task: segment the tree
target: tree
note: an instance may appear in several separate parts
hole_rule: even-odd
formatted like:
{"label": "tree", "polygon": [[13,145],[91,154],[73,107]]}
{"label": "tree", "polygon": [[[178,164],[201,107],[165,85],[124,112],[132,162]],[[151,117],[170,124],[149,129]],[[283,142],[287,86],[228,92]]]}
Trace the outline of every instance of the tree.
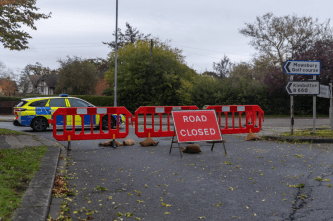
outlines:
{"label": "tree", "polygon": [[217,74],[215,72],[209,71],[206,70],[206,71],[202,73],[202,76],[210,76],[212,78],[218,78]]}
{"label": "tree", "polygon": [[[168,44],[157,41],[154,45],[152,56],[151,55],[151,46],[149,41],[139,41],[133,44],[128,44],[118,50],[118,61],[117,82],[118,96],[117,101],[119,105],[127,107],[130,111],[134,111],[140,106],[158,106],[186,104],[191,104],[189,93],[191,92],[191,85],[197,75],[196,72],[185,64],[184,57],[179,49],[175,48],[171,48]],[[110,70],[105,74],[109,84],[113,86],[114,80],[115,53],[110,53],[109,64]]]}
{"label": "tree", "polygon": [[[35,65],[30,64],[26,65],[22,71],[21,70],[21,75],[19,80],[19,84],[20,90],[24,95],[28,90],[29,83],[31,79],[30,76],[43,76],[51,74],[53,71],[48,67],[44,67],[41,63],[37,62],[36,63]],[[37,80],[37,77],[33,77],[36,78]]]}
{"label": "tree", "polygon": [[[17,2],[19,1],[15,0],[1,0],[0,2],[0,6],[3,6],[16,3]],[[21,0],[22,3],[28,1],[26,0]]]}
{"label": "tree", "polygon": [[22,24],[27,26],[34,30],[38,30],[35,25],[35,21],[42,19],[47,19],[51,17],[51,13],[47,14],[39,13],[36,12],[40,9],[36,7],[36,0],[7,0],[1,1],[0,10],[0,42],[3,42],[4,48],[8,48],[11,50],[24,50],[28,48],[28,39],[32,37],[28,33],[21,29]]}
{"label": "tree", "polygon": [[254,80],[254,75],[253,64],[245,62],[241,62],[234,64],[234,65],[233,69],[231,73],[231,77],[235,77],[244,78],[250,81]]}
{"label": "tree", "polygon": [[44,67],[41,63],[37,62],[36,63],[35,65],[30,64],[26,65],[24,69],[22,71],[23,74],[30,75],[37,75],[41,76],[42,75],[46,75],[51,73],[51,71],[49,67]]}
{"label": "tree", "polygon": [[0,95],[3,94],[1,95],[9,96],[15,94],[16,89],[17,89],[15,81],[14,81],[9,77],[5,78],[0,78],[0,86],[1,92],[0,90]]}
{"label": "tree", "polygon": [[[319,80],[322,84],[326,84],[327,85],[332,82],[333,82],[333,75],[332,77],[333,69],[333,41],[331,40],[321,40],[316,42],[312,45],[305,45],[307,44],[297,45],[294,49],[295,53],[294,58],[296,60],[316,60],[321,62],[321,74],[317,76],[317,80]],[[312,76],[309,76],[299,75],[295,77],[294,76],[294,80],[302,80],[312,78]]]}
{"label": "tree", "polygon": [[279,17],[274,16],[273,13],[267,13],[261,17],[257,16],[255,23],[245,23],[246,28],[240,29],[240,33],[247,37],[251,37],[252,39],[250,43],[262,56],[269,57],[275,65],[282,67],[285,61],[294,57],[293,48],[298,45],[303,44],[311,45],[312,44],[319,40],[332,39],[332,29],[330,26],[330,19],[322,23],[319,23],[318,19],[314,19],[310,17],[297,17],[296,15]]}
{"label": "tree", "polygon": [[263,83],[266,75],[272,72],[272,68],[276,68],[276,66],[271,62],[269,58],[262,56],[257,56],[259,57],[254,56],[249,62],[244,62],[234,63],[233,68],[231,73],[231,77],[236,77],[243,78],[250,82],[256,82]]}
{"label": "tree", "polygon": [[[98,82],[96,85],[96,89],[95,94],[98,95],[102,94],[105,95],[109,95],[110,93],[110,89],[113,89],[111,88],[110,88],[104,76],[106,71],[109,69],[109,64],[107,59],[100,58],[96,58],[94,59],[88,59],[89,62],[93,64],[94,64],[95,68],[96,68],[99,81]],[[111,93],[112,95],[112,92]]]}
{"label": "tree", "polygon": [[108,65],[108,61],[106,59],[100,58],[97,58],[93,59],[87,59],[87,61],[88,61],[93,64],[94,64],[97,70],[97,71],[102,72],[103,72],[103,73],[109,69]]}
{"label": "tree", "polygon": [[[224,83],[223,81],[219,81],[217,78],[204,74],[198,76],[196,80],[194,82],[192,87],[191,100],[194,102],[192,103],[198,106],[198,108],[202,108],[205,105],[209,105],[222,104],[222,101],[221,103],[217,102],[221,97],[220,98],[221,93],[219,85]],[[222,98],[221,101],[223,100]]]}
{"label": "tree", "polygon": [[14,70],[10,70],[12,69],[6,67],[6,65],[2,62],[0,60],[0,78],[4,78],[3,79],[10,77],[8,78],[16,80],[15,79],[16,77],[13,71]]}
{"label": "tree", "polygon": [[225,54],[222,60],[221,58],[221,61],[217,63],[213,62],[213,68],[215,71],[216,75],[218,79],[222,79],[226,77],[229,77],[232,70],[232,67],[233,65],[230,60]]}
{"label": "tree", "polygon": [[65,91],[66,93],[79,95],[94,94],[96,85],[98,81],[97,71],[95,65],[87,60],[83,60],[77,57],[70,58],[72,57],[66,57],[68,58],[63,60],[59,59],[58,62],[60,63],[60,67],[58,71],[58,84],[55,89],[57,93],[61,93]]}
{"label": "tree", "polygon": [[[130,24],[126,22],[126,26],[127,28],[124,34],[121,30],[122,29],[118,28],[117,43],[118,48],[124,47],[124,46],[129,44],[133,44],[140,40],[146,40],[152,35],[150,34],[146,35],[138,31],[137,28],[133,28]],[[111,41],[113,42],[103,42],[101,43],[106,44],[114,51],[115,49],[116,44],[115,41]],[[115,32],[114,31],[113,36],[115,36]],[[154,38],[155,40],[157,39],[155,38]]]}
{"label": "tree", "polygon": [[4,63],[0,61],[0,94],[9,96],[14,94],[17,88],[15,80],[16,80],[16,77],[14,73],[11,69],[7,68],[5,64]]}
{"label": "tree", "polygon": [[271,67],[269,73],[265,76],[264,80],[264,84],[268,87],[268,91],[270,95],[274,93],[280,95],[287,94],[285,87],[288,81],[289,76],[280,68],[276,67]]}

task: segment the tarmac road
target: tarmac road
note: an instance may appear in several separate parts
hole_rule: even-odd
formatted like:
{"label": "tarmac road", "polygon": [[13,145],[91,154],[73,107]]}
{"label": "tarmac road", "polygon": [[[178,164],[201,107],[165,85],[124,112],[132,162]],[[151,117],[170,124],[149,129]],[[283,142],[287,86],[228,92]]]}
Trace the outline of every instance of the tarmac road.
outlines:
{"label": "tarmac road", "polygon": [[[78,191],[77,195],[69,198],[71,217],[75,220],[91,217],[95,220],[136,220],[194,220],[198,219],[213,220],[333,220],[332,201],[333,189],[327,185],[333,183],[332,152],[333,146],[329,144],[301,144],[281,143],[262,140],[246,142],[243,137],[230,136],[223,136],[227,140],[226,147],[229,155],[225,156],[222,144],[215,144],[214,150],[210,152],[210,145],[203,142],[199,143],[203,152],[199,154],[185,154],[181,159],[177,148],[173,148],[169,155],[171,138],[153,138],[161,143],[155,147],[142,147],[137,143],[133,146],[117,148],[99,147],[98,143],[104,141],[72,141],[72,150],[68,153],[70,157],[68,171],[70,175],[69,184]],[[0,127],[31,132],[31,128],[14,127],[9,123],[0,123]],[[37,134],[52,140],[52,130]],[[128,137],[133,139],[137,142],[144,140],[136,137],[132,128]],[[296,188],[291,185],[304,184],[304,188]],[[321,177],[321,181],[314,180],[317,176]],[[66,146],[68,142],[58,142]],[[126,217],[126,213],[132,217]]]}

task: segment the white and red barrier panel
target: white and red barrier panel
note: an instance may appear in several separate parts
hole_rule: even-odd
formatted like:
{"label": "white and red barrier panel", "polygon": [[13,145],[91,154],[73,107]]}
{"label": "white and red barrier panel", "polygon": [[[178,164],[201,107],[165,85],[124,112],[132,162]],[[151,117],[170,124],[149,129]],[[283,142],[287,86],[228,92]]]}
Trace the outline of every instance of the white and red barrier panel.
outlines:
{"label": "white and red barrier panel", "polygon": [[[255,133],[259,132],[262,128],[262,121],[264,121],[264,111],[257,105],[212,105],[207,107],[207,109],[214,109],[218,115],[218,122],[220,126],[224,118],[225,122],[225,127],[221,127],[221,134],[232,134],[247,133],[251,132]],[[235,114],[239,113],[239,118],[235,120]],[[231,117],[231,125],[229,125],[228,121],[228,117]],[[242,122],[242,113],[245,118],[245,122]],[[235,124],[239,124],[236,127]],[[223,114],[225,115],[225,119],[223,115]]]}
{"label": "white and red barrier panel", "polygon": [[[152,137],[172,137],[174,132],[173,128],[170,131],[170,115],[172,111],[181,110],[198,110],[198,106],[142,106],[137,109],[135,113],[135,117],[132,117],[132,125],[134,121],[135,123],[135,133],[139,138]],[[144,124],[143,125],[143,131],[139,131],[139,126],[138,121],[139,115],[143,115]],[[167,129],[163,130],[162,125],[162,120],[163,114],[166,115],[167,119],[167,123],[166,128]],[[147,128],[147,115],[151,115],[151,119],[152,125],[150,128]],[[155,125],[155,120],[160,122],[159,123],[160,128],[156,130]],[[158,119],[155,119],[154,115],[158,115]]]}
{"label": "white and red barrier panel", "polygon": [[[135,117],[124,107],[98,107],[76,108],[60,108],[55,111],[53,115],[53,119],[48,120],[49,124],[53,124],[53,135],[55,139],[59,141],[82,140],[114,139],[117,138],[126,138],[129,133],[129,118],[135,123],[135,133],[139,138],[152,137],[172,137],[175,130],[170,128],[170,116],[173,111],[178,112],[189,110],[198,110],[198,106],[142,106],[137,109],[135,113]],[[256,133],[260,131],[262,127],[262,122],[264,119],[264,111],[257,105],[215,105],[207,107],[207,110],[214,109],[217,115],[217,119],[221,134],[230,134],[247,133],[251,132]],[[126,128],[120,131],[119,122],[119,117],[121,114],[125,116],[126,122]],[[106,114],[109,124],[108,130],[102,130],[102,125],[100,122]],[[116,129],[111,129],[111,115],[116,115],[118,119]],[[139,131],[139,115],[143,115],[143,131]],[[63,127],[63,134],[57,134],[56,128],[60,122]],[[202,130],[198,127],[191,135],[205,133],[208,131]],[[197,121],[198,125],[204,126],[206,120],[199,117]],[[74,130],[76,126],[82,128],[82,131],[78,133]],[[151,127],[147,127],[147,120],[151,120]],[[66,128],[69,124],[73,130],[67,130]],[[184,131],[177,131],[177,135],[183,134]],[[84,128],[90,127],[90,134]],[[162,122],[163,117],[166,117],[167,122]],[[222,121],[225,121],[225,126],[221,127]],[[235,119],[235,114],[239,114],[239,118]],[[97,123],[98,130],[93,130]],[[245,121],[242,122],[242,116],[245,117]],[[160,125],[155,128],[155,122]],[[231,117],[231,124],[227,120]],[[81,120],[77,121],[79,115]],[[192,117],[187,120],[193,120]]]}
{"label": "white and red barrier panel", "polygon": [[[89,107],[85,108],[60,108],[55,111],[53,115],[53,119],[49,119],[48,122],[49,124],[53,124],[53,135],[56,140],[60,141],[83,140],[111,139],[120,138],[126,138],[129,133],[129,120],[132,115],[125,107]],[[126,128],[124,132],[120,132],[119,122],[119,118],[120,114],[124,115],[126,120]],[[109,126],[107,132],[102,131],[102,117],[107,115],[108,117]],[[63,124],[63,134],[57,134],[56,127],[60,125],[56,123],[59,122],[59,118],[66,119],[61,121]],[[116,115],[118,119],[116,129],[111,129],[111,115]],[[75,128],[76,126],[81,127],[82,131],[80,133],[76,133]],[[99,130],[94,130],[95,124],[99,119],[99,125],[98,123]],[[70,125],[74,129],[70,130],[66,130],[66,126]],[[77,120],[79,115],[81,121],[79,125],[76,125]],[[85,127],[90,127],[90,133],[85,132]],[[68,122],[68,117],[71,117],[69,121]],[[90,125],[86,122],[84,121],[88,121]]]}

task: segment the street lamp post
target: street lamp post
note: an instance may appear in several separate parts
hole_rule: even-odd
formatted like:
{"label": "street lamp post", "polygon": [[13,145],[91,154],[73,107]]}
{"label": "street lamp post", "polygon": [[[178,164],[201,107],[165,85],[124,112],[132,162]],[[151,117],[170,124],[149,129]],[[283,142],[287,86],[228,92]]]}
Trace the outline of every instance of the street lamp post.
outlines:
{"label": "street lamp post", "polygon": [[118,50],[117,43],[117,35],[118,31],[117,33],[118,25],[118,0],[116,0],[116,25],[115,42],[115,74],[114,91],[114,107],[117,107],[117,48]]}

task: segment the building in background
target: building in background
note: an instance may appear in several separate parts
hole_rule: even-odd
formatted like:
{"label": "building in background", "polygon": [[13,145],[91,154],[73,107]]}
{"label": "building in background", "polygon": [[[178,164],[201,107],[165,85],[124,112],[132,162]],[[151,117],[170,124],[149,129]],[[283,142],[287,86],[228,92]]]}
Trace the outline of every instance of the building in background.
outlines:
{"label": "building in background", "polygon": [[53,73],[45,75],[30,75],[26,77],[19,87],[19,93],[28,94],[33,94],[50,95],[54,95],[54,90],[56,85],[57,85],[58,80],[58,76],[54,71]]}

